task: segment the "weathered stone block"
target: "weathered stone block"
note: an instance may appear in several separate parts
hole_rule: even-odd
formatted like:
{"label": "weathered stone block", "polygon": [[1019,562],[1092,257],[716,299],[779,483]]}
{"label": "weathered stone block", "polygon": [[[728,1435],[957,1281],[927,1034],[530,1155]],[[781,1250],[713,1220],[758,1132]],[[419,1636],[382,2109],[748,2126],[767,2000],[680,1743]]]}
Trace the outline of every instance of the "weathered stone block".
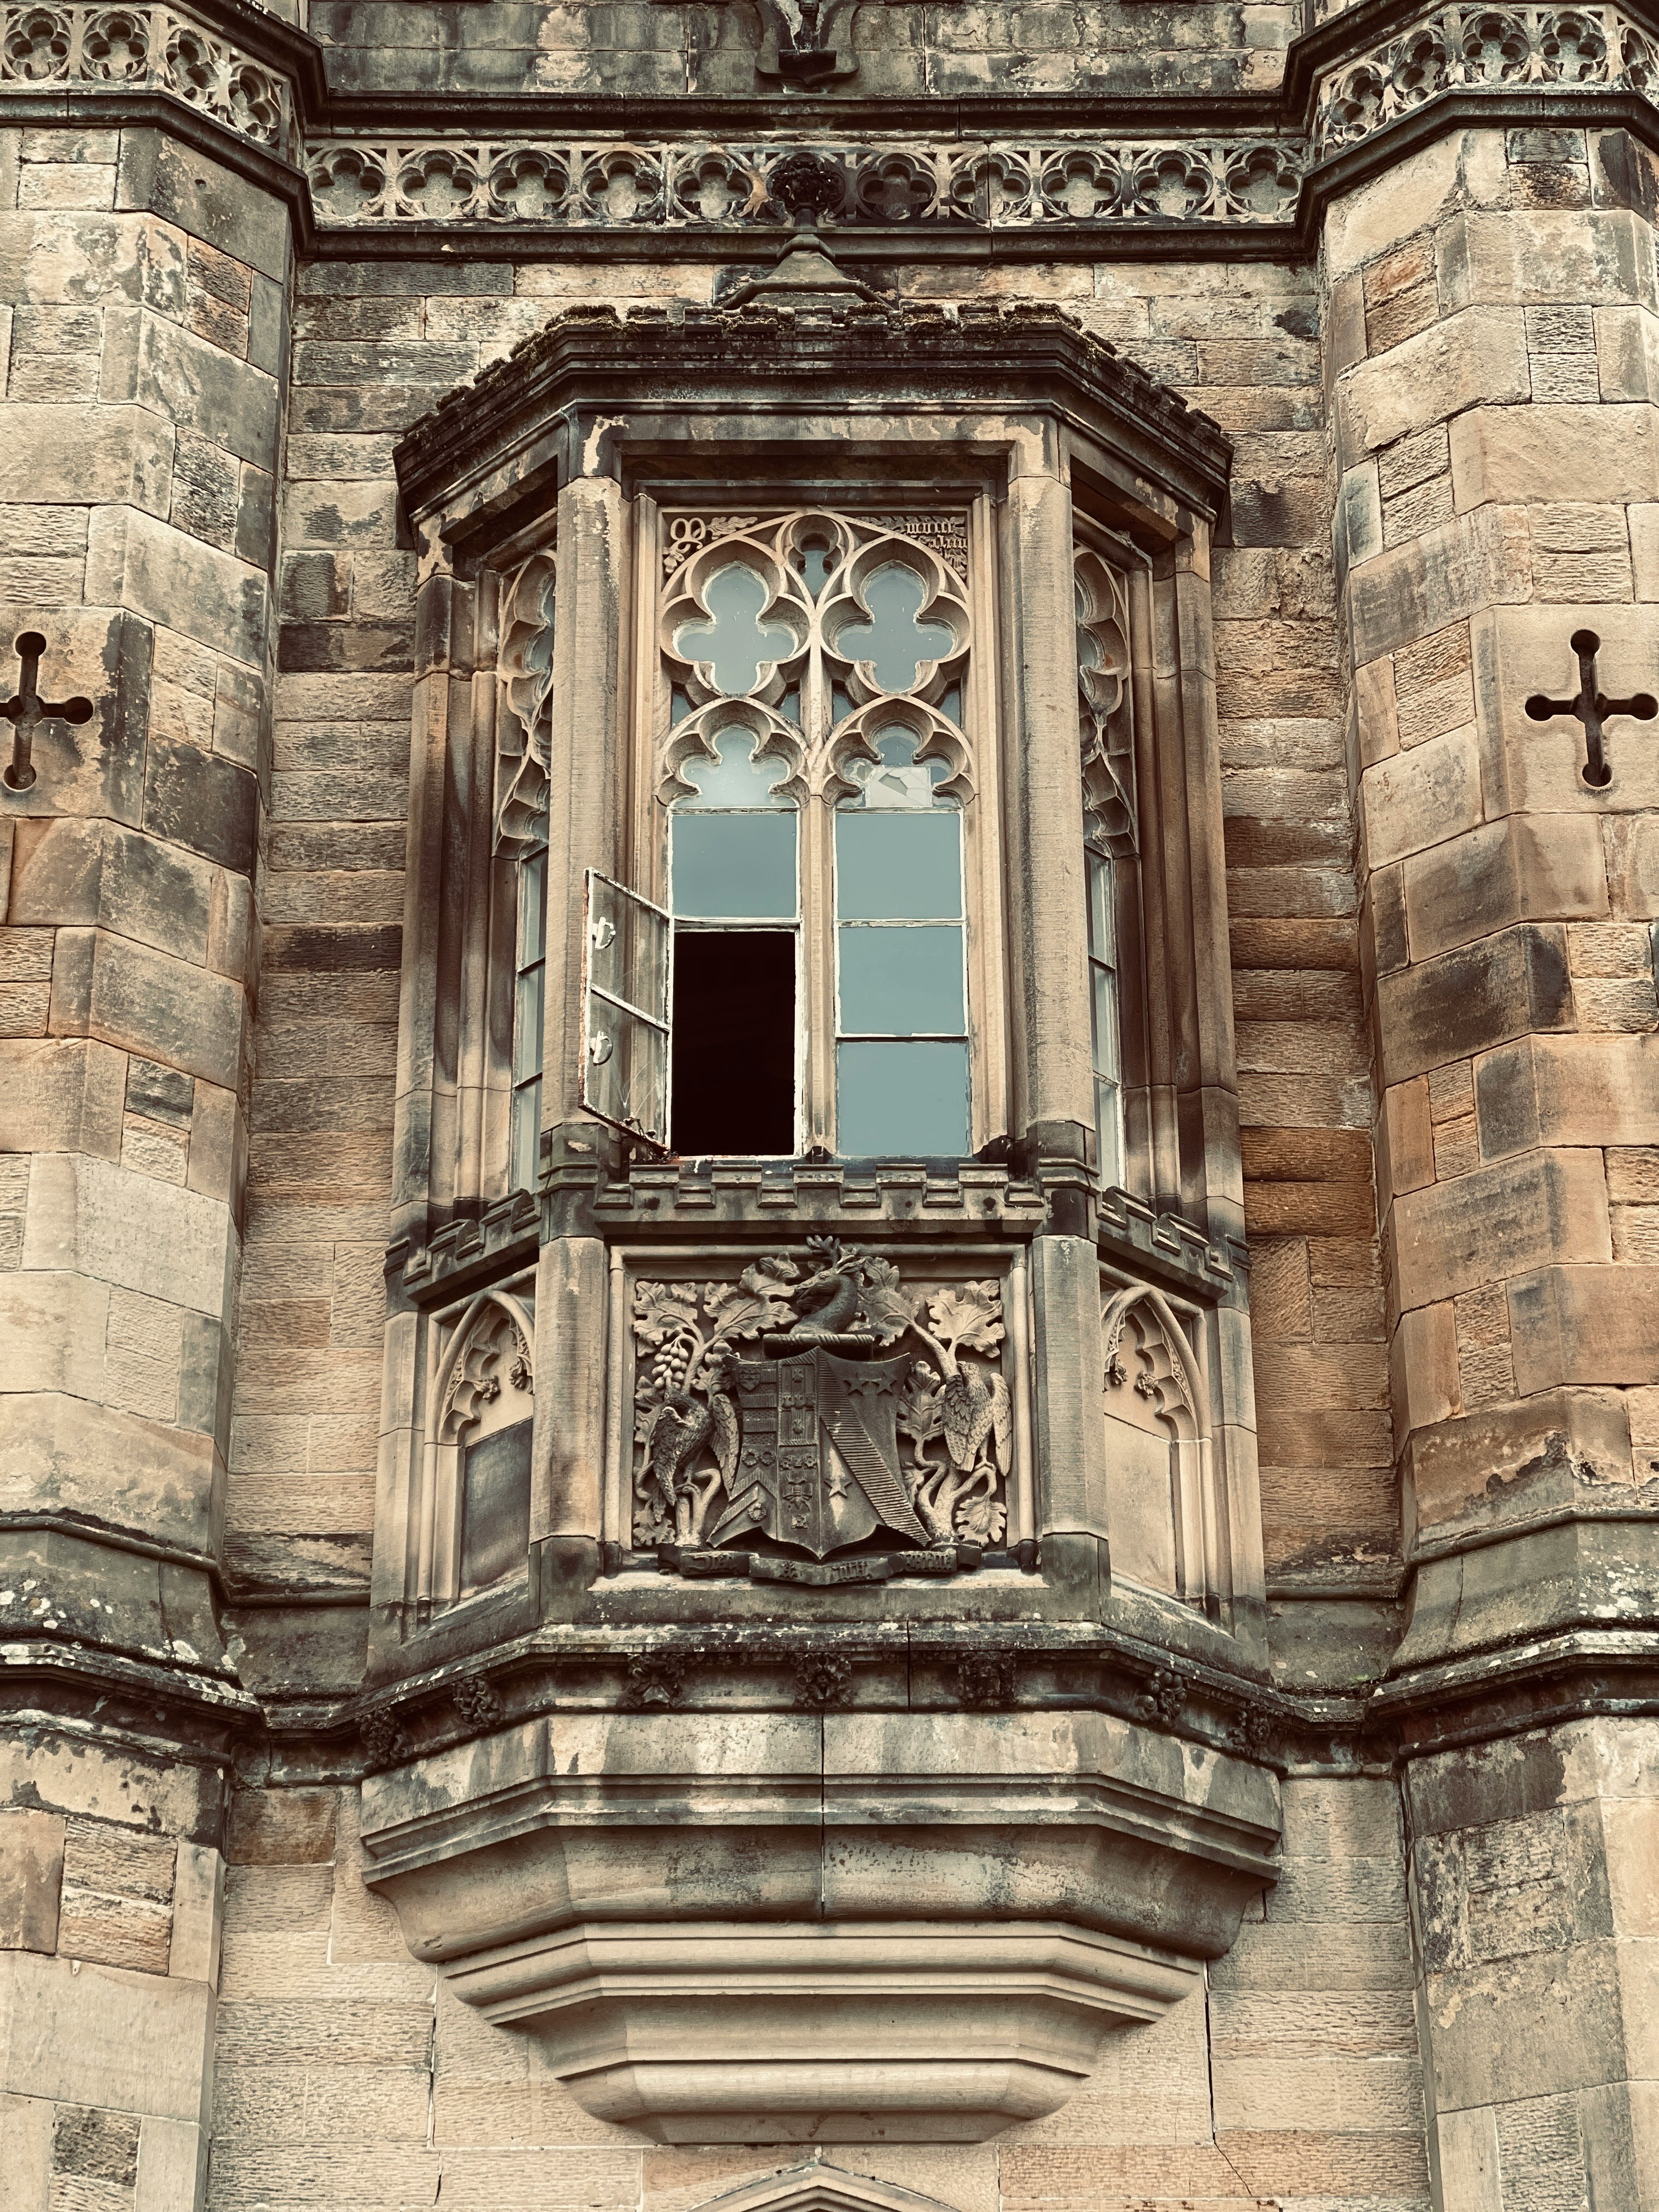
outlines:
{"label": "weathered stone block", "polygon": [[1659,1267],[1625,1265],[1615,1267],[1557,1265],[1509,1285],[1516,1383],[1522,1394],[1551,1388],[1559,1383],[1646,1384],[1659,1381]]}
{"label": "weathered stone block", "polygon": [[1572,1038],[1530,1037],[1481,1057],[1475,1065],[1475,1094],[1482,1158],[1493,1161],[1537,1146],[1640,1146],[1659,1141],[1659,1041],[1650,1036],[1603,1036]]}
{"label": "weathered stone block", "polygon": [[1474,732],[1471,726],[1424,742],[1365,770],[1361,792],[1366,855],[1370,866],[1379,866],[1464,833],[1481,819],[1480,762]]}
{"label": "weathered stone block", "polygon": [[0,1812],[0,1949],[52,1954],[57,1945],[66,1822],[60,1814],[14,1806]]}
{"label": "weathered stone block", "polygon": [[1559,926],[1522,925],[1376,977],[1374,1015],[1383,1077],[1391,1083],[1482,1051],[1528,1031],[1564,1030],[1572,1026],[1572,997],[1563,936]]}
{"label": "weathered stone block", "polygon": [[1530,398],[1530,381],[1524,324],[1519,307],[1468,307],[1347,372],[1336,386],[1336,416],[1339,451],[1345,466],[1352,466],[1370,453],[1474,406],[1512,404]]}
{"label": "weathered stone block", "polygon": [[1611,1238],[1604,1173],[1598,1156],[1568,1151],[1540,1153],[1397,1197],[1389,1224],[1397,1300],[1402,1312],[1482,1285],[1523,1273],[1551,1261],[1592,1262],[1611,1261]]}
{"label": "weathered stone block", "polygon": [[118,937],[106,930],[62,930],[54,965],[51,1024],[54,1035],[88,1035],[151,1058],[167,1054],[187,1072],[231,1091],[237,1086],[246,1008],[239,984]]}
{"label": "weathered stone block", "polygon": [[171,626],[247,664],[263,665],[266,587],[263,573],[132,507],[100,507],[94,515],[89,535],[87,592],[105,605],[129,607],[158,624]]}

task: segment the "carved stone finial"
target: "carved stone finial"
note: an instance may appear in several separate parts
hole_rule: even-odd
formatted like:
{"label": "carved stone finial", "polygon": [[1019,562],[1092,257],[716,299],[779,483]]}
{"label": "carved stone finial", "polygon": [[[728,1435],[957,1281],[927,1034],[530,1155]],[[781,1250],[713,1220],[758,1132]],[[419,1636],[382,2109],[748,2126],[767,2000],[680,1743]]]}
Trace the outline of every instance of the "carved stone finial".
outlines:
{"label": "carved stone finial", "polygon": [[724,309],[737,309],[754,302],[795,310],[845,309],[869,303],[890,307],[891,297],[842,270],[820,238],[808,214],[803,212],[796,216],[796,228],[781,249],[777,265],[768,276],[740,286],[718,305]]}

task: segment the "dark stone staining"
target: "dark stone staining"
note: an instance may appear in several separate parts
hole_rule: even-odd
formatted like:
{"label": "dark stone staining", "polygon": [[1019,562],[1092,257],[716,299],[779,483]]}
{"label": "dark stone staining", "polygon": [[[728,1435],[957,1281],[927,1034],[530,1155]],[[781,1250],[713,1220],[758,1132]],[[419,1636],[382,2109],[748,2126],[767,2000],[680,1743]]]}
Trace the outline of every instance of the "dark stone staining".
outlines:
{"label": "dark stone staining", "polygon": [[154,836],[183,846],[235,872],[251,875],[255,856],[258,790],[252,772],[190,744],[152,735],[149,742],[143,825]]}
{"label": "dark stone staining", "polygon": [[177,1070],[135,1055],[129,1058],[125,1104],[128,1112],[177,1127],[188,1127],[191,1117],[194,1098],[195,1079]]}
{"label": "dark stone staining", "polygon": [[386,622],[373,623],[326,623],[284,624],[279,640],[278,666],[285,672],[398,672],[411,671],[415,664],[415,627],[413,622]]}
{"label": "dark stone staining", "polygon": [[58,2108],[53,2130],[52,2160],[53,2173],[131,2190],[136,2187],[140,2124],[137,2116],[65,2104]]}
{"label": "dark stone staining", "polygon": [[386,925],[365,928],[345,926],[275,927],[266,933],[264,967],[270,971],[339,972],[347,970],[396,969],[401,963],[401,925]]}

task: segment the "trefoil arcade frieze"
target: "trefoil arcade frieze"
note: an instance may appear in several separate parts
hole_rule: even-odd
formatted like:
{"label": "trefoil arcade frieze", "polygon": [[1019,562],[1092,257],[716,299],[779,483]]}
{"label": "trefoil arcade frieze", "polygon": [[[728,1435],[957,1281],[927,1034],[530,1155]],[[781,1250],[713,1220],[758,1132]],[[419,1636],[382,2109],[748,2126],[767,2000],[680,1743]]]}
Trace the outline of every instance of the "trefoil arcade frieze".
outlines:
{"label": "trefoil arcade frieze", "polygon": [[803,1249],[771,1251],[714,1278],[653,1273],[642,1259],[628,1271],[628,1412],[616,1424],[618,1438],[631,1427],[626,1495],[617,1498],[623,1543],[633,1553],[659,1551],[685,1576],[819,1583],[951,1575],[987,1559],[1012,1565],[1028,1515],[1024,1478],[1030,1419],[1024,1378],[1024,1275],[1020,1260],[989,1255],[971,1275],[908,1248],[891,1256],[830,1237],[811,1237]]}

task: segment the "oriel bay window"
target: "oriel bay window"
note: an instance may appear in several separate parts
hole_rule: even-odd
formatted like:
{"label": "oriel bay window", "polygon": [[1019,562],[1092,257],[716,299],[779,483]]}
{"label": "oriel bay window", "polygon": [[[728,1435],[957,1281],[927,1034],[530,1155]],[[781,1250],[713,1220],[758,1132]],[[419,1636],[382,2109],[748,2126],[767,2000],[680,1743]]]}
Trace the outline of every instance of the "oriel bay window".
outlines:
{"label": "oriel bay window", "polygon": [[994,1094],[1000,1013],[994,964],[997,858],[989,763],[994,690],[979,665],[966,514],[927,511],[900,515],[809,509],[738,516],[652,509],[647,514],[649,672],[641,683],[631,892],[597,878],[590,885],[586,1104],[679,1155],[962,1156],[1006,1126],[1006,1103]]}

